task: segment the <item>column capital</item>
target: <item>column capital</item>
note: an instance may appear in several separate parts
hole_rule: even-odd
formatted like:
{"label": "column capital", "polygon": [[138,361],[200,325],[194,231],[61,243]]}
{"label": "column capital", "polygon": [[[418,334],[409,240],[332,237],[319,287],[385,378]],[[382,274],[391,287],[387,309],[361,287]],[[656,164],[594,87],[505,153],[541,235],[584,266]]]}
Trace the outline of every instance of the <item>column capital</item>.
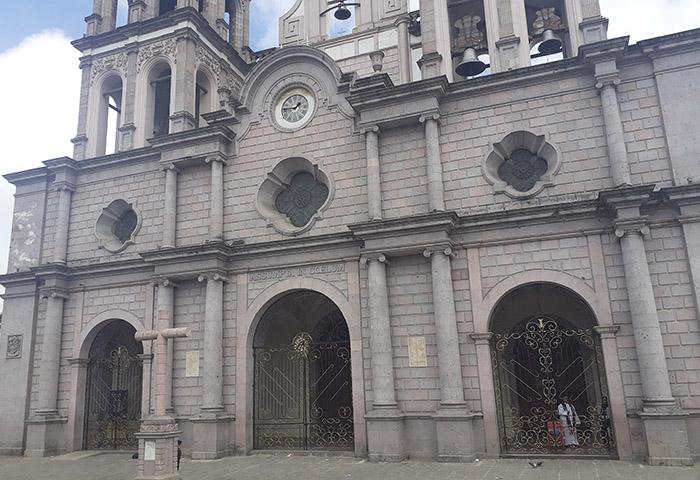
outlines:
{"label": "column capital", "polygon": [[615,229],[615,234],[617,238],[622,238],[626,235],[631,234],[638,234],[644,236],[648,236],[650,232],[650,229],[648,225],[648,220],[646,216],[641,216],[639,217],[618,219],[613,222]]}
{"label": "column capital", "polygon": [[48,288],[42,289],[41,288],[40,293],[41,298],[49,299],[49,298],[53,299],[56,298],[67,299],[69,295],[68,291],[61,288],[52,287]]}
{"label": "column capital", "polygon": [[360,265],[364,266],[368,265],[370,262],[375,261],[384,264],[388,264],[389,262],[388,258],[382,253],[368,253],[370,254],[365,254],[361,256],[360,261]]}
{"label": "column capital", "polygon": [[180,168],[173,163],[168,163],[164,164],[161,164],[161,170],[167,173],[167,172],[171,171],[175,173],[180,173]]}
{"label": "column capital", "polygon": [[152,281],[157,287],[162,288],[176,288],[179,286],[173,280],[165,277],[155,277]]}
{"label": "column capital", "polygon": [[490,332],[481,332],[477,333],[472,333],[468,336],[474,341],[476,345],[488,345],[494,334]]}
{"label": "column capital", "polygon": [[380,127],[377,125],[367,125],[360,128],[360,132],[362,135],[366,135],[369,133],[374,133],[378,135],[381,131]]}
{"label": "column capital", "polygon": [[606,325],[602,326],[598,326],[594,327],[594,331],[600,334],[601,338],[607,339],[608,338],[615,338],[617,333],[620,329],[620,325]]}
{"label": "column capital", "polygon": [[619,69],[605,74],[597,75],[595,77],[596,83],[595,85],[598,90],[601,90],[606,87],[611,87],[616,88],[621,82],[619,75]]}
{"label": "column capital", "polygon": [[89,359],[87,358],[71,358],[67,359],[69,365],[70,365],[75,368],[85,368],[87,367],[89,363]]}
{"label": "column capital", "polygon": [[419,118],[419,122],[422,124],[428,121],[428,120],[432,120],[439,123],[440,121],[441,115],[439,111],[428,111],[430,112],[425,112],[421,114]]}
{"label": "column capital", "polygon": [[59,181],[52,184],[57,192],[66,191],[73,193],[76,189],[75,185],[71,182],[65,181]]}
{"label": "column capital", "polygon": [[428,247],[423,251],[423,255],[425,258],[429,258],[435,254],[441,254],[447,257],[456,257],[452,245],[438,245],[436,246]]}
{"label": "column capital", "polygon": [[217,155],[211,155],[206,157],[204,161],[207,164],[221,163],[224,167],[228,163],[226,159],[223,155],[219,154],[215,154]]}
{"label": "column capital", "polygon": [[207,272],[203,273],[198,276],[197,281],[201,283],[206,282],[209,280],[216,281],[227,282],[230,280],[220,272],[213,271],[211,272]]}
{"label": "column capital", "polygon": [[406,24],[410,24],[411,20],[411,15],[408,13],[398,15],[394,21],[394,26],[398,26],[404,23]]}

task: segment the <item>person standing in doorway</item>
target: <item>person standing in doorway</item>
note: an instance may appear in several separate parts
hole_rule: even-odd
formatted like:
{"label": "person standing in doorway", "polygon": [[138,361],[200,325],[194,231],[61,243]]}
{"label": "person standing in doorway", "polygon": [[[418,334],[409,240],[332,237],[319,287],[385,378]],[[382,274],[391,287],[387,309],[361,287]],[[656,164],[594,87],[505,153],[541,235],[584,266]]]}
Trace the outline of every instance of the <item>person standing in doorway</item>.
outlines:
{"label": "person standing in doorway", "polygon": [[182,440],[177,440],[177,471],[181,470],[180,469],[180,467],[182,452],[181,448],[182,442]]}
{"label": "person standing in doorway", "polygon": [[558,406],[558,412],[563,429],[565,447],[574,447],[579,446],[577,438],[576,427],[581,424],[574,406],[570,402],[568,396],[561,396],[561,402]]}

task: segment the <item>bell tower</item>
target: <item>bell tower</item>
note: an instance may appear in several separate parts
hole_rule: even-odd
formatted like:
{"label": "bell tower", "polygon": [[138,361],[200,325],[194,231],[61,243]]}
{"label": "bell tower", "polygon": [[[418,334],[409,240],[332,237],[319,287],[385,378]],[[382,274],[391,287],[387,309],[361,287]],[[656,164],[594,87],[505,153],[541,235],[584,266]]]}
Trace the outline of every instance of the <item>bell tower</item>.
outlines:
{"label": "bell tower", "polygon": [[[249,30],[250,0],[93,0],[93,13],[86,17],[86,35],[73,43],[84,55],[81,60],[82,79],[77,137],[73,138],[75,159],[79,160],[148,146],[153,138],[206,126],[203,115],[219,110],[231,110],[231,100],[249,67],[252,52],[249,48]],[[125,25],[118,25],[119,12],[127,11]]]}

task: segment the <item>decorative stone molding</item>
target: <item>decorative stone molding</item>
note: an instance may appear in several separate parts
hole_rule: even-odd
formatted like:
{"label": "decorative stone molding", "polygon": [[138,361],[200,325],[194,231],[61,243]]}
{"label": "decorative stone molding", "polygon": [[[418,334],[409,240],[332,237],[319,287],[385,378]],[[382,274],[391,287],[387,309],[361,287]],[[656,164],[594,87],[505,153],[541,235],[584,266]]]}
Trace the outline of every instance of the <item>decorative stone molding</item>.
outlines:
{"label": "decorative stone molding", "polygon": [[494,334],[490,332],[484,332],[482,333],[473,333],[468,336],[474,341],[476,345],[489,345],[490,341]]}
{"label": "decorative stone molding", "polygon": [[119,199],[111,202],[107,207],[103,209],[97,220],[95,227],[95,235],[98,241],[98,247],[103,248],[111,253],[119,253],[135,243],[135,239],[141,227],[142,217],[140,213],[132,203],[127,203],[125,200]]}
{"label": "decorative stone molding", "polygon": [[17,359],[21,358],[22,354],[23,335],[19,334],[17,335],[9,335],[7,343],[6,358],[9,359]]}
{"label": "decorative stone molding", "polygon": [[512,198],[519,199],[531,198],[539,193],[546,187],[554,184],[554,179],[561,166],[561,155],[559,149],[547,140],[545,135],[538,135],[525,131],[517,131],[509,134],[501,141],[494,144],[494,148],[482,164],[482,172],[489,183],[493,186],[495,193],[503,193]]}
{"label": "decorative stone molding", "polygon": [[615,236],[620,239],[629,234],[638,234],[647,237],[650,233],[650,229],[647,223],[647,217],[636,217],[634,218],[616,220],[614,223],[615,231]]}
{"label": "decorative stone molding", "polygon": [[431,120],[435,121],[439,123],[441,117],[440,112],[436,111],[431,111],[433,112],[428,112],[424,113],[419,116],[419,123],[424,124],[426,121]]}
{"label": "decorative stone molding", "polygon": [[207,67],[215,77],[217,88],[221,88],[225,85],[223,77],[227,76],[224,71],[221,60],[215,57],[209,50],[198,44],[195,50],[195,65],[198,67],[202,65]]}
{"label": "decorative stone molding", "polygon": [[206,273],[203,273],[198,276],[196,280],[200,283],[203,283],[209,280],[219,281],[224,282],[229,282],[228,278],[218,272],[210,272]]}
{"label": "decorative stone molding", "polygon": [[152,58],[158,56],[163,56],[168,58],[173,64],[177,63],[176,56],[176,40],[172,38],[152,43],[144,46],[139,49],[137,60],[137,72],[141,71],[145,63]]}
{"label": "decorative stone molding", "polygon": [[427,248],[423,251],[423,255],[425,258],[429,258],[436,253],[440,253],[447,257],[455,257],[455,254],[451,246],[438,246],[434,247]]}
{"label": "decorative stone molding", "polygon": [[49,298],[53,299],[58,298],[64,299],[64,300],[68,298],[68,292],[61,288],[49,287],[40,291],[41,298],[49,299]]}
{"label": "decorative stone molding", "polygon": [[593,328],[596,332],[600,334],[601,338],[615,338],[617,334],[620,329],[620,325],[607,325],[603,326],[597,326]]}
{"label": "decorative stone molding", "polygon": [[123,52],[100,58],[92,62],[90,74],[90,85],[94,84],[96,78],[104,72],[112,70],[120,73],[122,77],[126,76],[128,60],[128,55]]}
{"label": "decorative stone molding", "polygon": [[[323,172],[319,165],[301,157],[290,157],[278,163],[262,182],[258,188],[255,204],[258,211],[276,231],[282,234],[291,236],[300,234],[309,230],[319,220],[323,218],[322,214],[329,207],[334,195],[334,184],[330,176]],[[316,182],[311,186],[310,181]]]}
{"label": "decorative stone molding", "polygon": [[367,254],[363,255],[360,259],[360,263],[362,266],[366,266],[372,261],[377,261],[384,264],[389,264],[388,258],[382,253],[375,253],[373,254]]}

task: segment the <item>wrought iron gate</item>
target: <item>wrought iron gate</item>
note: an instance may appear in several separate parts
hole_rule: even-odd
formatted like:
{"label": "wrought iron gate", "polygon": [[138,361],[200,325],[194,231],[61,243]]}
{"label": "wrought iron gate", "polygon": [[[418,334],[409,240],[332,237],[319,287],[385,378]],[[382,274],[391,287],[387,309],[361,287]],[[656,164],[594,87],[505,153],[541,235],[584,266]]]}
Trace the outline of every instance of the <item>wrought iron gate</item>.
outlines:
{"label": "wrought iron gate", "polygon": [[[508,334],[497,334],[493,336],[491,348],[495,385],[495,392],[502,454],[556,454],[567,453],[579,455],[614,456],[615,448],[602,353],[598,334],[590,329],[564,329],[565,321],[544,317],[538,317],[525,322],[524,326]],[[562,429],[566,427],[558,415],[557,408],[563,395],[567,395],[578,414],[580,422],[574,430],[579,446],[569,449],[565,448]]]}
{"label": "wrought iron gate", "polygon": [[137,355],[132,355],[126,347],[120,346],[112,350],[107,358],[96,358],[89,361],[87,372],[87,382],[84,441],[84,449],[138,449],[138,441],[134,434],[139,431],[141,411],[142,375],[142,361]]}
{"label": "wrought iron gate", "polygon": [[354,444],[350,352],[349,341],[331,341],[315,340],[308,333],[302,332],[295,336],[290,346],[281,348],[254,347],[255,372],[254,377],[254,441],[256,449],[311,450],[354,450]]}

